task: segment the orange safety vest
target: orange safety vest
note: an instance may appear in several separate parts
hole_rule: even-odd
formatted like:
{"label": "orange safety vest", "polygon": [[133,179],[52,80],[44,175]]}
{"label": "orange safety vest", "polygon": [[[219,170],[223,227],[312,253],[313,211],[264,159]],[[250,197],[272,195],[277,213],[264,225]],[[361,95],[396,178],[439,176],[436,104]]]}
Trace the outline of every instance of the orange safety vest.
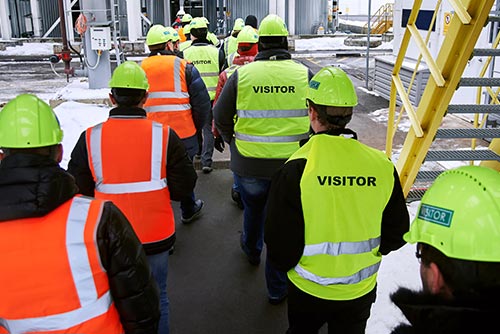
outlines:
{"label": "orange safety vest", "polygon": [[109,120],[86,130],[86,141],[90,167],[95,183],[95,197],[110,200],[120,208],[129,220],[140,240],[144,244],[159,242],[167,239],[175,233],[175,224],[166,177],[166,158],[170,128],[159,123],[146,119],[132,119],[110,118]]}
{"label": "orange safety vest", "polygon": [[166,55],[156,55],[144,59],[141,65],[145,71],[150,85],[148,98],[144,106],[149,119],[156,121],[169,126],[174,129],[181,139],[187,138],[192,136],[197,132],[193,120],[187,83],[185,77],[185,72],[187,61],[176,56]]}
{"label": "orange safety vest", "polygon": [[182,27],[178,29],[179,39],[180,37],[180,42],[185,42],[187,38],[186,37],[184,33],[184,27]]}
{"label": "orange safety vest", "polygon": [[76,196],[43,217],[17,219],[0,223],[0,251],[3,269],[0,278],[0,333],[85,333],[89,334],[108,333],[124,333],[119,317],[111,296],[107,273],[101,264],[96,237],[97,226],[100,222],[104,201],[82,196]]}

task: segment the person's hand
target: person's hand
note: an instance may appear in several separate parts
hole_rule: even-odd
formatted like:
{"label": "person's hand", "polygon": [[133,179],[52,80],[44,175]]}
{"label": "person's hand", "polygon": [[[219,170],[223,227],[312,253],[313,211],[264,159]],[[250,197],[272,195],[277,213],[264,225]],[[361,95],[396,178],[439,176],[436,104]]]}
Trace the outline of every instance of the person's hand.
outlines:
{"label": "person's hand", "polygon": [[215,136],[214,147],[214,148],[218,151],[222,153],[224,150],[225,145],[224,142],[223,138],[221,136],[217,136],[216,138]]}

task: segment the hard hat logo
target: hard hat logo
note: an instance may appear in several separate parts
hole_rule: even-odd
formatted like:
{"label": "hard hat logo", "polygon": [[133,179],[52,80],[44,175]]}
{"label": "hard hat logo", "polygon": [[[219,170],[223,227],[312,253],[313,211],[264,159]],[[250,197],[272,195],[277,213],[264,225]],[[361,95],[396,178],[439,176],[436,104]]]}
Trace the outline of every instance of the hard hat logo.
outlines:
{"label": "hard hat logo", "polygon": [[35,96],[30,94],[21,94],[7,103],[0,112],[0,147],[7,148],[33,148],[51,146],[61,143],[63,137],[63,133],[58,119],[51,107],[42,100]]}

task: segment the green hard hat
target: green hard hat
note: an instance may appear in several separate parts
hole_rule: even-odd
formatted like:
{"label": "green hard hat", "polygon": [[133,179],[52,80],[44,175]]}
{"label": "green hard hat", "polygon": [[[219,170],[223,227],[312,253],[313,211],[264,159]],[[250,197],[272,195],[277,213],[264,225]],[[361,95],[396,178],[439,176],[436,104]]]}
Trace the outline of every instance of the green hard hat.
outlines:
{"label": "green hard hat", "polygon": [[432,246],[451,258],[474,261],[500,262],[500,248],[497,243],[500,238],[500,172],[489,168],[478,166],[464,166],[443,172],[425,193],[422,199],[416,216],[411,225],[410,230],[404,236],[404,240],[410,243],[421,242]]}
{"label": "green hard hat", "polygon": [[271,37],[272,36],[288,36],[288,32],[287,27],[285,23],[282,18],[274,14],[268,14],[262,21],[259,27],[258,32],[259,36],[263,37],[267,36]]}
{"label": "green hard hat", "polygon": [[245,23],[243,19],[241,18],[237,18],[234,23],[232,31],[240,31],[245,27]]}
{"label": "green hard hat", "polygon": [[206,19],[202,17],[194,17],[189,25],[191,27],[188,29],[197,29],[208,28],[206,21]]}
{"label": "green hard hat", "polygon": [[338,67],[328,66],[319,70],[310,81],[307,91],[306,98],[319,105],[342,107],[353,107],[357,105],[357,95],[353,83],[344,71]]}
{"label": "green hard hat", "polygon": [[146,38],[146,43],[148,46],[153,45],[165,43],[169,40],[169,33],[164,26],[160,24],[152,25],[148,32]]}
{"label": "green hard hat", "polygon": [[254,28],[250,26],[245,26],[239,33],[237,37],[237,43],[257,43],[258,41],[258,35]]}
{"label": "green hard hat", "polygon": [[[170,41],[175,42],[181,39],[180,38],[180,37],[177,31],[177,30],[172,27],[166,27],[166,30],[170,33],[167,35]],[[186,15],[188,15],[187,13]]]}
{"label": "green hard hat", "polygon": [[112,78],[109,83],[109,88],[127,88],[143,90],[148,90],[149,86],[146,74],[144,70],[137,63],[133,61],[125,61],[117,67],[113,72]]}
{"label": "green hard hat", "polygon": [[192,22],[190,21],[194,18],[189,14],[187,13],[185,14],[184,14],[181,20],[182,23],[187,23]]}
{"label": "green hard hat", "polygon": [[61,143],[63,137],[63,133],[56,115],[49,105],[34,95],[28,94],[21,94],[7,103],[0,112],[0,147],[5,148],[33,148],[49,146]]}

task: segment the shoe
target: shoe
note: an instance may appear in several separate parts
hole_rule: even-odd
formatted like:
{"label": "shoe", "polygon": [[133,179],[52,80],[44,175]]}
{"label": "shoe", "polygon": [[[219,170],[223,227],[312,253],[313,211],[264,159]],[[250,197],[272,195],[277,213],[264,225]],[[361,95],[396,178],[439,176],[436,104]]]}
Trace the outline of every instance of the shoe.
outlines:
{"label": "shoe", "polygon": [[244,208],[240,193],[233,188],[231,190],[231,197],[233,201],[237,204],[238,208],[242,209],[243,210]]}
{"label": "shoe", "polygon": [[212,172],[213,170],[213,168],[209,166],[204,166],[203,165],[202,170],[204,174],[208,174]]}
{"label": "shoe", "polygon": [[199,199],[195,201],[195,203],[193,213],[189,215],[182,215],[181,219],[182,223],[186,224],[191,222],[193,221],[201,215],[201,213],[204,203],[202,200]]}
{"label": "shoe", "polygon": [[253,255],[249,255],[245,249],[245,246],[243,242],[243,234],[241,234],[240,239],[240,246],[242,250],[245,254],[249,263],[254,266],[258,266],[259,265],[261,261],[260,256]]}
{"label": "shoe", "polygon": [[279,297],[273,297],[269,296],[268,299],[268,300],[271,305],[278,305],[282,303],[287,297],[287,293],[286,292],[283,296]]}

